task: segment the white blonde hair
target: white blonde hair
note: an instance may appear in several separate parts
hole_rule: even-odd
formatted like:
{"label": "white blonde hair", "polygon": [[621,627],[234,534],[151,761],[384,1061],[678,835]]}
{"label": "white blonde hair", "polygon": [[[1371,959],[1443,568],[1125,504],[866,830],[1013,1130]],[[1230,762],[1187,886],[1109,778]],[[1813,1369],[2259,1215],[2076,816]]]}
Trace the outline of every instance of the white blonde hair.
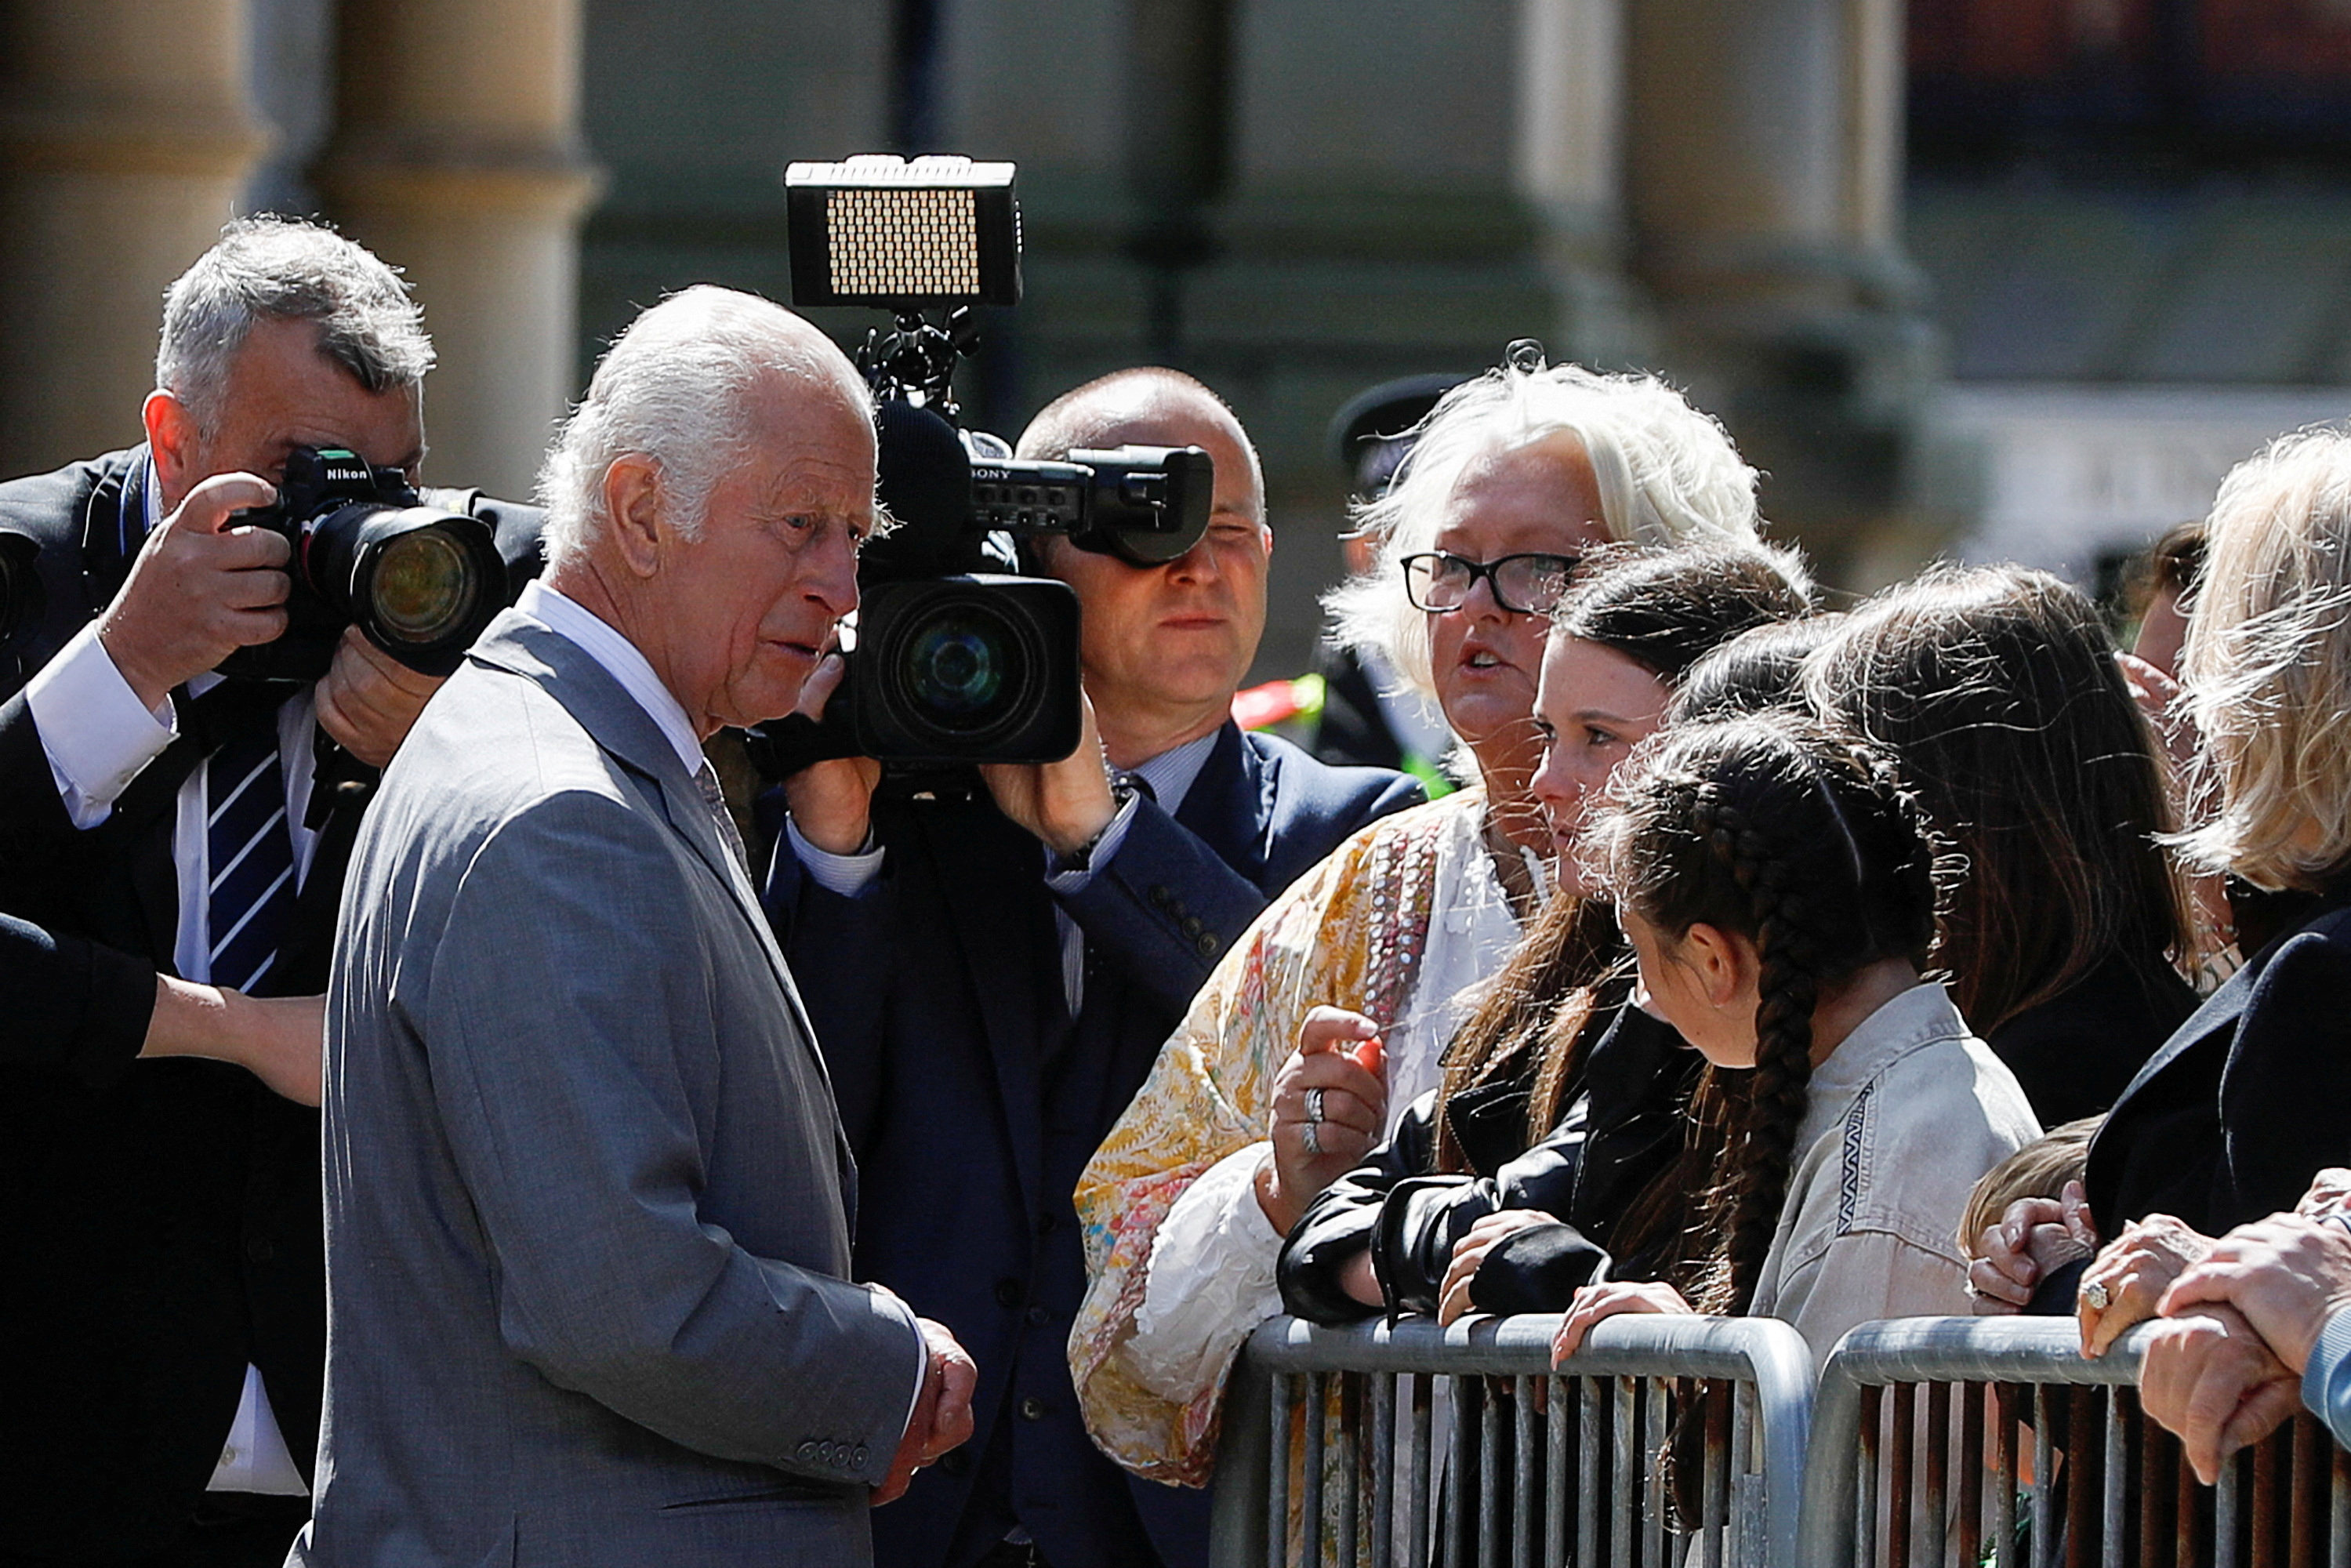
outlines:
{"label": "white blonde hair", "polygon": [[2190,793],[2201,823],[2173,841],[2192,863],[2272,889],[2311,884],[2351,859],[2351,430],[2316,427],[2282,437],[2231,472],[2220,488],[2209,520],[2207,564],[2191,594],[2182,672],[2189,712],[2202,739]]}
{"label": "white blonde hair", "polygon": [[[1416,431],[1416,443],[1385,495],[1357,510],[1357,528],[1379,544],[1375,565],[1325,595],[1336,643],[1377,653],[1418,691],[1434,693],[1426,615],[1409,604],[1400,565],[1405,556],[1428,551],[1447,517],[1450,499],[1466,469],[1482,458],[1572,434],[1587,454],[1602,505],[1600,522],[1611,540],[1653,547],[1703,541],[1753,545],[1758,539],[1757,473],[1741,459],[1720,424],[1661,380],[1647,374],[1603,374],[1570,363],[1546,367],[1538,353],[1513,354],[1512,361],[1449,391]],[[1587,519],[1561,517],[1563,528]]]}
{"label": "white blonde hair", "polygon": [[609,523],[603,494],[604,478],[613,461],[630,454],[649,456],[659,465],[664,493],[681,535],[698,538],[712,489],[724,473],[746,455],[750,442],[744,422],[750,392],[768,375],[838,380],[862,407],[871,407],[866,392],[849,361],[790,311],[758,297],[704,284],[684,290],[644,311],[616,339],[599,363],[585,398],[565,420],[541,467],[537,492],[548,514],[543,532],[550,567],[578,554]]}

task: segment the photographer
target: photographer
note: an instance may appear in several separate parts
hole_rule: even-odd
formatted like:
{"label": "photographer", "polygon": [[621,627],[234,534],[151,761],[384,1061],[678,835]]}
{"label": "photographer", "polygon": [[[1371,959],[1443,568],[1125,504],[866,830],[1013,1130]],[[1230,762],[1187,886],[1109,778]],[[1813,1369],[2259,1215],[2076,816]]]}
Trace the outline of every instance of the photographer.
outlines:
{"label": "photographer", "polygon": [[[5,630],[17,656],[0,701],[0,907],[64,936],[135,955],[93,971],[100,1010],[221,1003],[199,1021],[229,1034],[205,1054],[258,1061],[287,1012],[235,1002],[323,991],[342,870],[372,768],[387,761],[437,685],[350,630],[315,683],[219,678],[215,669],[240,649],[274,643],[287,627],[291,550],[285,532],[235,516],[273,504],[292,454],[331,447],[413,477],[424,452],[420,389],[434,351],[398,275],[360,246],[309,224],[253,218],[235,223],[169,290],[143,445],[0,486],[0,528],[37,545],[38,593],[31,625]],[[278,1563],[305,1516],[317,1433],[324,1339],[316,1068],[276,1078],[305,1104],[218,1061],[141,1062],[107,1082],[0,1067],[0,1147],[9,1151],[5,1245],[24,1275],[0,1308],[0,1420],[17,1437],[0,1491],[9,1552],[47,1562]]]}
{"label": "photographer", "polygon": [[[1199,983],[1270,898],[1368,821],[1418,800],[1416,786],[1384,770],[1328,768],[1279,739],[1240,734],[1228,709],[1263,629],[1270,533],[1256,456],[1234,415],[1206,386],[1172,370],[1134,370],[1085,385],[1047,406],[1019,441],[1021,457],[1060,459],[1077,449],[1196,444],[1214,459],[1214,503],[1206,537],[1176,561],[1146,569],[1049,538],[1037,563],[1078,594],[1088,723],[1076,752],[1052,765],[990,765],[969,791],[891,789],[872,760],[821,761],[787,781],[790,818],[768,884],[769,908],[810,1009],[860,1166],[856,1270],[950,1328],[980,1366],[976,1438],[874,1520],[877,1560],[904,1564],[1199,1564],[1207,1562],[1207,1497],[1129,1479],[1092,1448],[1081,1419],[1063,1349],[1084,1281],[1071,1193],[1080,1171],[1139,1083]],[[827,670],[811,680],[808,707],[838,675]]]}

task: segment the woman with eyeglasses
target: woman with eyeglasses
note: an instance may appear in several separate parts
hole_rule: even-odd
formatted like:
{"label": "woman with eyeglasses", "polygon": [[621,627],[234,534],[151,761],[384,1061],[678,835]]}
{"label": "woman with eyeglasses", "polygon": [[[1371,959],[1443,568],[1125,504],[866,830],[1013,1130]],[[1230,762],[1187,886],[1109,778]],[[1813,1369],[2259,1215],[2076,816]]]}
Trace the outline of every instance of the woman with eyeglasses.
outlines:
{"label": "woman with eyeglasses", "polygon": [[1429,416],[1393,486],[1358,517],[1380,546],[1377,568],[1332,594],[1340,639],[1374,651],[1438,703],[1462,746],[1454,761],[1468,788],[1364,830],[1274,902],[1226,956],[1081,1178],[1076,1200],[1087,1248],[1090,1288],[1070,1340],[1072,1369],[1092,1436],[1118,1462],[1148,1479],[1203,1486],[1210,1476],[1223,1375],[1249,1331],[1280,1309],[1274,1271],[1282,1241],[1311,1199],[1387,1136],[1404,1108],[1438,1083],[1442,1049],[1468,1009],[1461,993],[1496,972],[1548,894],[1552,833],[1529,787],[1544,748],[1532,709],[1551,617],[1585,551],[1604,544],[1756,543],[1755,476],[1717,423],[1657,379],[1545,366],[1534,345],[1519,344],[1506,365],[1448,392]]}

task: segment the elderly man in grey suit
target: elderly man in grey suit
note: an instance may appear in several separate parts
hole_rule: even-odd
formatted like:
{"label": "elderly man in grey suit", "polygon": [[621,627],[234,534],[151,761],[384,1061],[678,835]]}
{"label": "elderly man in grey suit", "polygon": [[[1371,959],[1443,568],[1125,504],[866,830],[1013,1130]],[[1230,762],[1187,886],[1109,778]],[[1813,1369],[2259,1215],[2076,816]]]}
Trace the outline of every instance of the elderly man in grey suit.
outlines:
{"label": "elderly man in grey suit", "polygon": [[883,1291],[847,1281],[855,1174],[794,983],[771,938],[699,742],[717,728],[787,713],[855,594],[855,547],[874,523],[875,445],[865,387],[834,346],[787,310],[744,295],[697,287],[649,310],[613,345],[547,463],[549,571],[487,633],[410,733],[364,825],[346,888],[329,1005],[325,1139],[330,1333],[315,1519],[288,1561],[306,1564],[860,1563],[871,1557],[866,1510],[968,1433],[972,1366],[948,1335]]}

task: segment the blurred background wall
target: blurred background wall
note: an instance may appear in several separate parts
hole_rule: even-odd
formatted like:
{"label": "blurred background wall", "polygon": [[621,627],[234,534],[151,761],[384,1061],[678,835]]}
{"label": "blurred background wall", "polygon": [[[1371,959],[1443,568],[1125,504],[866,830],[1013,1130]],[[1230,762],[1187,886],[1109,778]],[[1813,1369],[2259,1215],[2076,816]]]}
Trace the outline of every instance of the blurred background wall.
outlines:
{"label": "blurred background wall", "polygon": [[[552,420],[635,308],[697,280],[788,297],[780,172],[786,162],[872,150],[1017,160],[1028,232],[1027,303],[990,314],[966,406],[1008,437],[1044,400],[1091,374],[1148,359],[1184,366],[1228,395],[1263,448],[1280,544],[1262,676],[1304,668],[1318,622],[1313,595],[1337,574],[1343,495],[1326,423],[1353,392],[1392,375],[1486,367],[1521,335],[1591,364],[1658,368],[1722,418],[1767,477],[1766,513],[1848,587],[1886,580],[1935,553],[2026,559],[2092,585],[2157,529],[2202,510],[2220,473],[2274,432],[2351,410],[2351,0],[0,0],[0,473],[26,473],[135,440],[162,289],[236,209],[324,214],[410,272],[443,356],[427,390],[433,479],[523,492]],[[838,312],[825,323],[852,345],[870,322]]]}

